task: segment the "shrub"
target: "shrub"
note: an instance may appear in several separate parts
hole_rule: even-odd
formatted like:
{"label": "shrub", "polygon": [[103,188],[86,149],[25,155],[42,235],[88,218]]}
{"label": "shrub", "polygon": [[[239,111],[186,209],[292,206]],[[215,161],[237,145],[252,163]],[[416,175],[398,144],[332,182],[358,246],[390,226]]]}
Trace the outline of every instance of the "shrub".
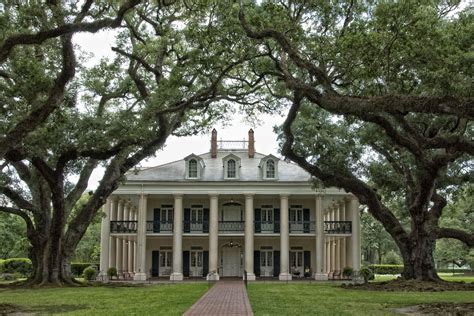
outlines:
{"label": "shrub", "polygon": [[7,281],[13,281],[17,279],[18,277],[18,275],[17,274],[9,273],[4,273],[0,274],[0,280]]}
{"label": "shrub", "polygon": [[28,277],[32,272],[32,264],[30,259],[26,258],[12,258],[4,260],[1,264],[0,271],[3,273],[17,273],[21,275],[23,277]]}
{"label": "shrub", "polygon": [[78,277],[79,277],[83,275],[83,271],[88,267],[95,265],[94,263],[71,263],[71,272],[73,276]]}
{"label": "shrub", "polygon": [[344,267],[342,274],[345,277],[350,277],[353,273],[353,269],[350,267]]}
{"label": "shrub", "polygon": [[117,271],[118,270],[114,267],[110,267],[107,271],[107,276],[111,279],[118,276]]}
{"label": "shrub", "polygon": [[373,280],[374,278],[374,274],[372,270],[370,268],[366,267],[362,267],[359,272],[359,273],[364,279],[364,283],[368,283],[369,280]]}
{"label": "shrub", "polygon": [[89,266],[83,270],[83,276],[85,280],[90,281],[95,280],[97,275],[97,272],[95,268],[91,266]]}
{"label": "shrub", "polygon": [[367,266],[376,274],[391,274],[389,275],[401,274],[403,270],[403,265],[393,265],[383,264],[381,265],[375,264]]}

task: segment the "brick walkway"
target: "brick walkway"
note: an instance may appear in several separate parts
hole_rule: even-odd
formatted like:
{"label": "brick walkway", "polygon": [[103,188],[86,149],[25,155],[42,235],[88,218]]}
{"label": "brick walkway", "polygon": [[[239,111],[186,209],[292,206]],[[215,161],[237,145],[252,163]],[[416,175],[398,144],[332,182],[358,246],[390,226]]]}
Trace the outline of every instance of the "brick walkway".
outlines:
{"label": "brick walkway", "polygon": [[220,280],[205,294],[184,314],[185,316],[196,315],[253,315],[252,309],[250,304],[244,284],[242,280]]}

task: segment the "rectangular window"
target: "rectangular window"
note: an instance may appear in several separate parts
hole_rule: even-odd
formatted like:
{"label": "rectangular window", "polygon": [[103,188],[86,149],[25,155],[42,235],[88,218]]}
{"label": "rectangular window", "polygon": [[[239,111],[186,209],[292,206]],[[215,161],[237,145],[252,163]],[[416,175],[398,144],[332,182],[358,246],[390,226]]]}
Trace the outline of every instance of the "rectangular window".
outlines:
{"label": "rectangular window", "polygon": [[303,221],[303,210],[301,205],[292,205],[290,209],[290,220],[291,222],[302,223]]}
{"label": "rectangular window", "polygon": [[169,205],[162,205],[161,214],[160,222],[171,223],[173,220],[173,207]]}

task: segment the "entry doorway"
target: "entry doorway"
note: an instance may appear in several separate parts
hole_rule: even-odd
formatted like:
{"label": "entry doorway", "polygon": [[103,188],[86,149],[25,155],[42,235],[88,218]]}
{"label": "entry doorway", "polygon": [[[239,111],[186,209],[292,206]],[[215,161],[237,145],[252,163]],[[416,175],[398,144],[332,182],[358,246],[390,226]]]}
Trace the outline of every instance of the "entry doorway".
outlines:
{"label": "entry doorway", "polygon": [[190,252],[190,276],[193,277],[201,277],[203,274],[203,251],[201,250],[194,250]]}
{"label": "entry doorway", "polygon": [[238,277],[242,275],[241,268],[241,258],[240,247],[222,247],[222,277]]}

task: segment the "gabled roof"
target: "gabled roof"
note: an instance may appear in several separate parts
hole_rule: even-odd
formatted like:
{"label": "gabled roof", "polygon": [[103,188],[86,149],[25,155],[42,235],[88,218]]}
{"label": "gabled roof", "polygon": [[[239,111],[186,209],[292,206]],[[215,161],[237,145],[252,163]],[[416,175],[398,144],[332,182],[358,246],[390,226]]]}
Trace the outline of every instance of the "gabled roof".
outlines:
{"label": "gabled roof", "polygon": [[[259,166],[261,159],[268,156],[256,152],[254,158],[248,158],[248,151],[237,151],[235,150],[229,151],[222,150],[217,152],[217,158],[211,158],[210,152],[195,156],[202,159],[205,166],[202,170],[201,176],[199,181],[204,182],[229,181],[224,179],[222,159],[230,154],[235,155],[240,161],[239,179],[232,180],[236,182],[246,182],[244,181],[255,182],[260,181],[265,182],[262,178]],[[185,172],[185,159],[165,164],[128,173],[126,176],[128,181],[154,181],[159,182],[163,181],[182,182],[190,181],[184,178]],[[305,170],[296,165],[277,158],[273,156],[278,162],[278,178],[276,182],[308,182],[311,177]]]}

